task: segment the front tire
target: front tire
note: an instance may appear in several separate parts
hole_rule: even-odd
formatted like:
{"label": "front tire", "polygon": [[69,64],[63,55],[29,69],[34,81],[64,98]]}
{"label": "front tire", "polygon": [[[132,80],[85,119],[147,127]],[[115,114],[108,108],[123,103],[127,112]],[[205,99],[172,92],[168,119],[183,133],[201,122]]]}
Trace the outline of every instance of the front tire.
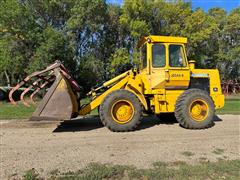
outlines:
{"label": "front tire", "polygon": [[112,131],[117,132],[125,132],[134,130],[140,124],[142,116],[142,108],[141,103],[137,97],[131,92],[126,90],[120,89],[122,90],[117,90],[110,93],[106,96],[101,104],[99,109],[100,113],[100,118],[102,122],[106,127]]}
{"label": "front tire", "polygon": [[202,129],[211,127],[214,123],[213,122],[215,107],[212,99],[207,92],[204,91],[199,89],[189,89],[182,93],[177,100],[176,104],[175,105],[175,116],[177,120],[180,124],[182,126],[189,129]]}

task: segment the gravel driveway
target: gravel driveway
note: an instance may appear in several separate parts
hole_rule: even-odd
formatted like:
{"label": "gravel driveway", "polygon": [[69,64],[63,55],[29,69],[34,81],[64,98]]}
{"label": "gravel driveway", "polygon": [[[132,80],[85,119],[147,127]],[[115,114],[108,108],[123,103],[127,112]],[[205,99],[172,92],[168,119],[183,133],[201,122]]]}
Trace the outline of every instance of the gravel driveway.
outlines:
{"label": "gravel driveway", "polygon": [[220,159],[239,159],[240,131],[240,115],[221,115],[215,118],[215,123],[214,127],[204,130],[188,130],[181,127],[174,121],[166,123],[161,121],[154,117],[144,119],[141,125],[137,131],[125,133],[114,133],[102,126],[98,118],[87,118],[62,122],[48,122],[10,121],[0,121],[1,126],[0,133],[1,142],[0,145],[1,151],[0,168],[1,179],[5,179],[16,174],[21,175],[27,170],[34,168],[43,175],[48,173],[53,170],[57,169],[61,171],[76,170],[85,166],[91,162],[111,163],[118,164],[134,165],[140,168],[145,168],[151,166],[153,162],[160,161],[168,162],[183,161],[194,164],[200,161],[216,161]]}

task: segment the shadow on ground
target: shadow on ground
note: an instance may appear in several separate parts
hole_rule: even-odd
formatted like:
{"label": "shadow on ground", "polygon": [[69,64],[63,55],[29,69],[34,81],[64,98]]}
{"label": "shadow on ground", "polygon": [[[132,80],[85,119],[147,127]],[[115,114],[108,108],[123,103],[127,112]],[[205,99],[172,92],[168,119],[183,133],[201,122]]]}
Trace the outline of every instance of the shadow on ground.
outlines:
{"label": "shadow on ground", "polygon": [[220,119],[219,116],[215,115],[213,119],[215,123],[216,122],[222,121],[221,117]]}
{"label": "shadow on ground", "polygon": [[[99,116],[90,116],[82,118],[78,118],[71,120],[69,120],[61,122],[58,126],[53,132],[71,132],[84,131],[88,131],[97,129],[102,128],[104,127],[100,120]],[[136,130],[141,130],[153,127],[154,126],[163,124],[167,125],[171,125],[176,124],[178,123],[174,116],[169,117],[171,118],[161,117],[159,118],[153,115],[154,116],[147,116],[143,118],[141,123]],[[223,121],[217,116],[214,117],[214,122]]]}

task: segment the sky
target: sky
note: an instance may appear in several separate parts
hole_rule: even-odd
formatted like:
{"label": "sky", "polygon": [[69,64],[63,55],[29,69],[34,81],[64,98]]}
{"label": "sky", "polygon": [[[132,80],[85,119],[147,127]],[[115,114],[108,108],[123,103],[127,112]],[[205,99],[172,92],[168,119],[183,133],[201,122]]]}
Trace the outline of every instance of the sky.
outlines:
{"label": "sky", "polygon": [[[195,9],[199,7],[205,10],[206,11],[211,8],[214,7],[220,7],[224,9],[228,12],[229,12],[233,9],[237,7],[240,7],[240,0],[192,0],[192,5],[194,10]],[[123,0],[107,0],[108,3],[121,4],[123,3]],[[190,0],[185,0],[188,1]]]}

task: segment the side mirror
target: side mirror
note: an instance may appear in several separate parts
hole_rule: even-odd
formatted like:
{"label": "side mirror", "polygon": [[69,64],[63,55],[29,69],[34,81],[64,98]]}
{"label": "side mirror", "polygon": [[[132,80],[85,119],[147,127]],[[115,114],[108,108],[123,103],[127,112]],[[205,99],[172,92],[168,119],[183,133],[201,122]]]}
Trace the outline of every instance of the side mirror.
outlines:
{"label": "side mirror", "polygon": [[189,66],[191,70],[194,69],[195,69],[195,65],[196,61],[194,60],[190,60],[189,62]]}

